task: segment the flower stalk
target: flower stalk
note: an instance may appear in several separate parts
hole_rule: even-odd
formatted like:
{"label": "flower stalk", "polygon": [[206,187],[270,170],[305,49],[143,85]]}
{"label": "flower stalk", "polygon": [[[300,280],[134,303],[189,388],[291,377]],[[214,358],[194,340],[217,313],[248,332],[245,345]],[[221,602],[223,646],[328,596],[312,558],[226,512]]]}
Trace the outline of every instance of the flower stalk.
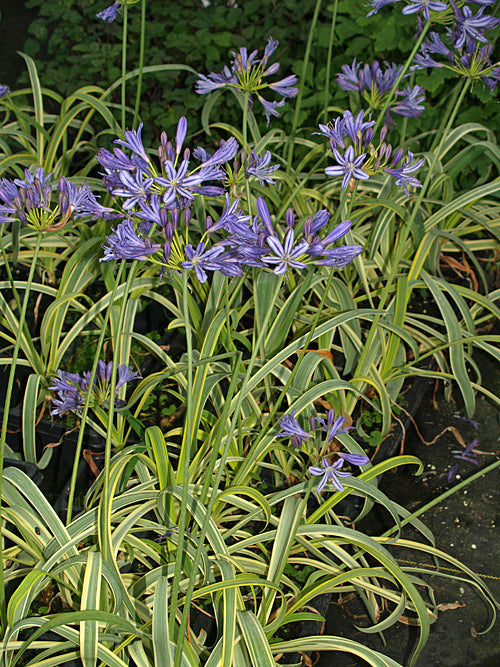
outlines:
{"label": "flower stalk", "polygon": [[[0,472],[3,471],[9,414],[13,390],[18,357],[21,345],[22,336],[23,337],[30,292],[33,281],[43,237],[43,232],[38,229],[32,259],[27,281],[19,319],[19,330],[17,334],[12,354],[12,359],[4,402],[2,424],[0,438]],[[2,566],[0,569],[0,626],[4,630],[7,626],[7,614],[3,567],[3,537],[0,541],[0,562]],[[3,474],[0,474],[0,517],[1,515],[2,489],[2,482]],[[3,631],[2,629],[1,634],[3,637]]]}

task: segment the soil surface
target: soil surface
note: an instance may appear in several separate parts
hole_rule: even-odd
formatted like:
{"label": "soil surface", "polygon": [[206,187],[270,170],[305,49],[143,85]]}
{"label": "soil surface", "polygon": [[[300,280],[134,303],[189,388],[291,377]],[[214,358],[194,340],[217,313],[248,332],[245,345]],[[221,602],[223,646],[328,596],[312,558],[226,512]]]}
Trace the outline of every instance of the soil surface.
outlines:
{"label": "soil surface", "polygon": [[[383,477],[380,487],[388,496],[411,511],[416,510],[498,459],[500,450],[500,412],[488,399],[478,396],[475,417],[476,426],[463,418],[464,413],[456,390],[450,402],[443,400],[442,391],[431,384],[415,416],[415,426],[407,434],[404,444],[404,452],[419,457],[424,465],[424,472],[416,478],[411,466],[403,466]],[[500,597],[500,560],[497,547],[500,535],[500,466],[451,495],[419,517],[435,535],[436,547],[457,559],[478,574],[498,601]],[[441,610],[436,621],[431,626],[430,637],[415,667],[491,667],[500,665],[499,622],[486,635],[482,633],[492,618],[491,612],[473,587],[459,580],[434,575],[425,577]],[[389,656],[403,665],[407,664],[416,645],[417,629],[400,622],[384,633],[385,647],[380,635],[363,633],[353,626],[370,626],[365,611],[357,599],[340,600],[335,596],[327,612],[325,634],[339,635],[353,639]],[[325,652],[316,663],[317,655],[310,656],[315,667],[353,667],[367,664],[362,660],[341,652]],[[370,534],[381,534],[390,524],[383,510],[371,514],[359,528]],[[500,396],[500,368],[488,361],[482,368],[489,391]],[[417,559],[414,552],[393,549],[392,553],[403,566],[418,562],[433,567],[433,559],[422,551]],[[464,445],[475,439],[479,441],[474,450],[479,466],[454,458],[453,451],[463,451]],[[460,577],[460,573],[447,563],[442,563],[441,572]],[[455,478],[449,483],[448,471],[457,462],[459,467]],[[402,537],[418,538],[413,529],[404,528]]]}

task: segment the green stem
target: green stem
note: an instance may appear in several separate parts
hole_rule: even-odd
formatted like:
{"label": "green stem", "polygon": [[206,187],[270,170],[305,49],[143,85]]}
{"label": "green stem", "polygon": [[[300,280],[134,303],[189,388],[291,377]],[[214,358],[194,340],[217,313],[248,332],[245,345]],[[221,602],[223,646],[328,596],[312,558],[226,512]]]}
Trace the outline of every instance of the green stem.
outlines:
{"label": "green stem", "polygon": [[[260,434],[253,446],[257,447],[260,442],[268,432],[268,429],[273,422],[276,414],[280,407],[296,374],[297,373],[304,358],[308,351],[310,343],[313,337],[325,304],[333,279],[335,269],[331,269],[325,288],[322,293],[320,303],[318,307],[311,327],[304,345],[301,351],[289,377],[278,398],[270,411],[268,416],[261,429]],[[244,483],[246,472],[244,464],[241,470],[239,470],[234,480],[235,485]],[[345,220],[350,215],[353,199],[351,198],[347,207]],[[344,196],[343,202],[346,201]]]}
{"label": "green stem", "polygon": [[373,128],[373,136],[375,137],[377,131],[385,120],[387,110],[394,97],[395,93],[404,77],[408,71],[411,64],[425,37],[431,25],[429,21],[427,21],[416,41],[414,46],[394,84],[389,92],[380,112],[375,125]]}
{"label": "green stem", "polygon": [[312,21],[310,26],[306,48],[303,61],[301,77],[299,83],[299,90],[296,101],[291,133],[288,142],[287,169],[287,174],[290,174],[293,157],[293,153],[296,133],[297,129],[300,110],[307,73],[308,66],[312,47],[312,43],[321,5],[321,0],[316,0],[315,8]]}
{"label": "green stem", "polygon": [[[38,231],[27,282],[19,320],[19,331],[17,335],[12,355],[12,359],[6,393],[4,407],[0,440],[0,472],[2,472],[4,463],[9,413],[15,377],[16,368],[26,316],[31,286],[33,281],[35,271],[42,240],[43,231]],[[3,569],[3,539],[0,535],[0,628],[0,632],[2,637],[7,624],[7,616],[5,591]],[[0,522],[1,520],[2,480],[4,474],[0,474]]]}
{"label": "green stem", "polygon": [[[215,501],[217,493],[224,471],[225,464],[240,413],[241,406],[243,402],[247,385],[253,370],[260,346],[264,338],[274,305],[282,286],[283,279],[281,275],[276,284],[272,296],[267,305],[267,310],[263,320],[262,327],[251,355],[243,381],[236,398],[234,408],[230,397],[234,391],[237,378],[237,370],[233,375],[229,394],[226,400],[229,405],[224,408],[222,421],[221,432],[226,420],[226,415],[232,410],[233,415],[230,427],[226,435],[226,442],[220,458],[216,477],[212,486],[212,491],[201,530],[197,538],[197,548],[194,561],[191,567],[194,574],[196,572]],[[184,610],[179,635],[181,644],[176,652],[174,667],[180,666],[189,616],[190,597],[194,589],[194,581],[195,577],[191,577],[188,586],[188,591],[184,600]],[[183,481],[183,509],[185,495],[187,500],[187,476]],[[170,618],[175,618],[176,607],[172,607]],[[214,469],[207,471],[207,478],[210,479]],[[180,554],[176,561],[176,573],[178,564],[182,559]],[[236,362],[236,368],[239,368],[241,356]],[[180,544],[181,525],[179,526],[179,546]],[[218,447],[216,442],[213,447]],[[189,465],[187,472],[189,475]],[[174,574],[174,584],[176,578]],[[174,599],[172,591],[172,601]]]}
{"label": "green stem", "polygon": [[3,242],[3,235],[0,234],[0,243],[2,255],[3,260],[9,282],[10,283],[17,309],[20,313],[22,308],[20,299],[17,291],[14,284],[14,280],[12,274]]}
{"label": "green stem", "polygon": [[[88,391],[82,411],[80,428],[74,457],[74,461],[68,499],[67,518],[67,526],[71,522],[72,516],[77,476],[83,442],[84,432],[86,422],[91,400],[91,392]],[[89,387],[93,387],[97,371],[97,367],[107,329],[109,319],[112,305],[115,301],[116,294],[126,262],[121,261],[111,296],[109,306],[106,310],[105,318],[101,328],[101,332],[98,340],[89,382]]]}
{"label": "green stem", "polygon": [[442,136],[442,133],[444,128],[448,122],[451,115],[456,107],[457,98],[459,94],[462,87],[460,80],[454,88],[450,97],[449,101],[447,105],[446,112],[442,115],[441,120],[439,127],[436,132],[434,139],[429,150],[430,154],[434,152]]}
{"label": "green stem", "polygon": [[[459,491],[477,479],[488,474],[496,469],[500,466],[500,460],[497,460],[484,468],[478,471],[466,479],[455,485],[436,498],[433,499],[400,521],[400,526],[401,528],[422,514],[426,512],[445,500],[450,496]],[[386,537],[400,529],[398,526],[394,526],[382,534],[381,537]]]}
{"label": "green stem", "polygon": [[[136,261],[130,269],[126,280],[123,296],[120,302],[118,323],[113,336],[113,362],[110,382],[108,415],[103,473],[103,488],[98,510],[99,536],[99,541],[101,553],[104,561],[113,563],[111,531],[111,523],[110,523],[112,500],[110,489],[110,465],[113,440],[114,412],[118,362],[120,355],[121,337],[131,285],[135,276],[138,265]],[[109,308],[110,311],[114,304],[111,301]]]}
{"label": "green stem", "polygon": [[137,123],[141,98],[144,61],[145,43],[146,21],[146,0],[141,0],[141,25],[140,40],[139,63],[139,71],[134,112],[133,122],[132,126],[135,130]]}
{"label": "green stem", "polygon": [[128,7],[125,3],[123,6],[123,20],[122,43],[122,57],[121,68],[122,72],[121,87],[121,123],[122,131],[125,131],[125,118],[126,96],[126,80],[127,58],[127,37],[128,15]]}
{"label": "green stem", "polygon": [[[406,250],[406,243],[430,183],[433,173],[449,131],[452,126],[469,86],[469,81],[465,80],[461,93],[444,129],[424,181],[416,199],[409,218],[405,225],[401,228],[399,237],[395,246],[395,254],[389,274],[381,294],[379,306],[380,313],[374,319],[355,371],[355,376],[361,376],[367,374],[364,365],[374,340],[382,314],[387,310],[386,301],[399,268],[400,263]],[[393,359],[386,357],[385,368],[392,367]]]}
{"label": "green stem", "polygon": [[[243,117],[242,123],[243,125],[242,129],[243,139],[243,149],[245,157],[243,164],[244,167],[248,162],[250,153],[250,149],[248,143],[248,111],[249,99],[250,93],[246,92],[244,96]],[[245,178],[245,183],[248,213],[250,214],[252,213],[251,206],[251,194],[249,178]]]}
{"label": "green stem", "polygon": [[326,67],[325,82],[325,95],[323,115],[325,124],[328,120],[328,108],[330,92],[331,65],[336,22],[338,5],[338,0],[335,0],[333,6],[333,11],[331,24]]}
{"label": "green stem", "polygon": [[[179,518],[177,554],[171,593],[171,605],[169,617],[169,637],[173,639],[179,598],[180,579],[182,574],[183,556],[187,518],[187,506],[189,475],[189,470],[193,441],[196,442],[196,434],[192,434],[193,426],[193,406],[192,402],[193,378],[193,350],[189,308],[188,271],[183,271],[182,278],[183,312],[185,325],[187,365],[186,412],[181,449],[181,454],[179,458],[179,470],[182,475],[182,479],[176,479],[177,484],[182,483],[182,494]],[[176,651],[174,667],[179,667],[182,657],[182,648],[185,637],[181,637],[181,650]]]}

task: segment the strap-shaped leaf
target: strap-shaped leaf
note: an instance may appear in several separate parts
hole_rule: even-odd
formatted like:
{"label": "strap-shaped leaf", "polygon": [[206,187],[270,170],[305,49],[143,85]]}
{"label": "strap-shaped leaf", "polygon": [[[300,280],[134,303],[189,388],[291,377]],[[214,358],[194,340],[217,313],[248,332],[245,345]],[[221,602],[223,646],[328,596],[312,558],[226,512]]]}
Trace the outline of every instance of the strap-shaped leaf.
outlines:
{"label": "strap-shaped leaf", "polygon": [[[81,611],[99,610],[101,588],[102,564],[101,554],[96,551],[90,551],[87,555],[87,564],[85,571],[81,596]],[[84,667],[95,667],[96,662],[99,636],[98,622],[94,620],[87,620],[80,623],[80,656]]]}

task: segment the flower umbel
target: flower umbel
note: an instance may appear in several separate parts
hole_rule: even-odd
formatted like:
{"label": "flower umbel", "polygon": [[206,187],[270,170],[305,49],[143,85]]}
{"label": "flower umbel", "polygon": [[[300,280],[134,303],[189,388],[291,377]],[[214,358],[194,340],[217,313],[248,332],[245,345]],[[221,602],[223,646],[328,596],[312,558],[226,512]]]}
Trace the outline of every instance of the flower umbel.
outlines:
{"label": "flower umbel", "polygon": [[[91,372],[87,371],[82,374],[58,370],[56,376],[52,378],[52,384],[47,388],[56,393],[52,401],[53,408],[50,414],[61,416],[66,412],[73,411],[81,411],[89,390],[91,394],[91,407],[105,406],[109,403],[110,395],[110,385],[112,373],[113,362],[106,363],[99,359],[93,385],[90,389]],[[118,376],[115,389],[117,398],[119,389],[130,381],[140,378],[140,374],[125,365],[117,365]]]}
{"label": "flower umbel", "polygon": [[[342,66],[342,72],[337,74],[337,84],[345,91],[358,91],[369,106],[372,111],[382,107],[388,94],[393,88],[403,68],[394,64],[384,63],[385,68],[381,67],[378,61],[374,61],[371,65],[358,63],[355,58],[351,66],[347,65]],[[392,123],[390,116],[391,111],[402,116],[411,117],[419,117],[424,109],[421,103],[425,98],[422,87],[417,85],[413,87],[407,86],[404,90],[395,90],[395,95],[402,98],[388,108],[387,112],[386,125]]]}
{"label": "flower umbel", "polygon": [[[321,134],[329,138],[334,157],[338,164],[325,169],[326,174],[332,176],[343,176],[341,188],[353,187],[355,180],[368,180],[372,174],[384,171],[395,179],[397,185],[403,187],[408,198],[408,186],[422,187],[417,178],[411,175],[423,165],[423,159],[411,166],[413,155],[409,150],[404,160],[401,148],[393,153],[392,145],[385,141],[390,128],[387,122],[381,130],[377,145],[375,141],[372,128],[375,121],[364,121],[364,111],[360,112],[356,117],[347,109],[342,116],[334,119],[325,125],[319,125],[320,132],[314,134]],[[410,89],[409,95],[414,94]],[[402,167],[399,165],[403,159]]]}
{"label": "flower umbel", "polygon": [[[194,87],[198,94],[206,94],[219,88],[231,86],[249,95],[249,109],[252,108],[253,101],[252,94],[256,94],[265,111],[267,123],[269,125],[271,115],[280,116],[277,108],[284,106],[285,98],[297,96],[298,90],[295,86],[298,78],[294,75],[290,75],[276,82],[264,81],[265,77],[276,74],[279,70],[279,62],[268,66],[268,60],[275,51],[279,43],[270,37],[261,60],[257,58],[258,53],[256,49],[249,55],[246,47],[241,47],[238,53],[232,52],[233,59],[229,66],[225,66],[221,73],[211,73],[206,76],[202,74],[198,74],[199,79]],[[267,87],[282,98],[275,101],[269,101],[262,97],[259,91]]]}
{"label": "flower umbel", "polygon": [[[335,413],[332,408],[327,414],[326,422],[321,418],[310,418],[310,424],[313,431],[319,423],[319,436],[321,440],[320,451],[321,467],[311,465],[308,469],[313,476],[322,476],[316,491],[321,492],[330,480],[339,492],[345,490],[339,478],[351,476],[351,472],[342,471],[345,462],[358,467],[369,463],[369,458],[363,454],[354,454],[335,451],[330,456],[335,458],[332,462],[324,453],[327,449],[331,449],[332,442],[339,435],[346,432],[354,427],[344,427],[345,418],[341,416],[336,417]],[[315,435],[304,430],[295,417],[296,410],[292,410],[289,414],[284,415],[279,421],[282,431],[276,437],[291,439],[293,445],[297,448],[301,448],[304,443]],[[326,438],[321,434],[326,430]]]}
{"label": "flower umbel", "polygon": [[44,170],[41,166],[34,174],[25,169],[25,179],[17,179],[11,180],[3,178],[0,181],[0,211],[0,223],[18,220],[24,225],[40,230],[56,230],[65,226],[72,217],[78,217],[87,216],[93,219],[114,217],[113,210],[100,205],[87,184],[77,186],[63,176],[58,181],[54,181],[51,174],[45,175]]}

